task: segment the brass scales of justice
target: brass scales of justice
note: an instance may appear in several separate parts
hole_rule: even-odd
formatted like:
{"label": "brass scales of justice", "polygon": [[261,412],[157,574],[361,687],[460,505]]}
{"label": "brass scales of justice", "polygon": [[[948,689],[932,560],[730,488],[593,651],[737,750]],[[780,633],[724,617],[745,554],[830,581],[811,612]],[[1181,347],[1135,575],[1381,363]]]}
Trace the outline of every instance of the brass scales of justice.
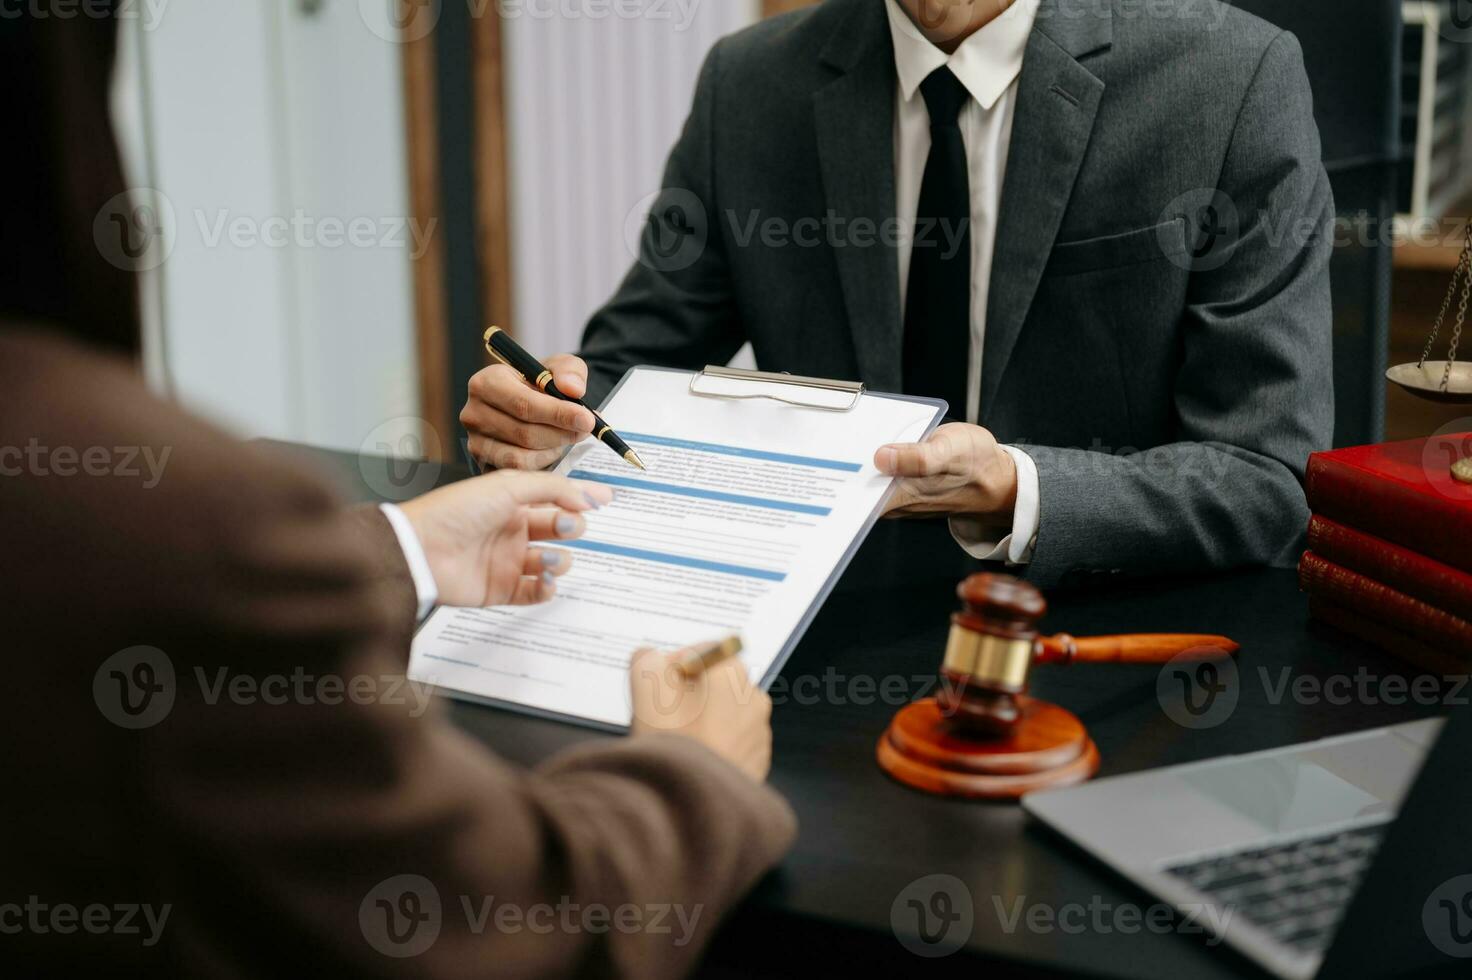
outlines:
{"label": "brass scales of justice", "polygon": [[[1472,292],[1472,218],[1465,226],[1463,246],[1452,278],[1419,361],[1395,365],[1386,372],[1386,378],[1415,397],[1431,401],[1452,404],[1472,404],[1472,364],[1457,361],[1457,354]],[[1460,285],[1460,293],[1446,360],[1428,360]]]}
{"label": "brass scales of justice", "polygon": [[[1395,365],[1387,370],[1386,377],[1411,395],[1425,400],[1447,404],[1472,404],[1472,364],[1456,361],[1472,291],[1472,218],[1465,225],[1463,244],[1453,275],[1419,361]],[[1460,292],[1446,360],[1428,360],[1459,288]],[[1472,456],[1465,456],[1452,463],[1449,473],[1459,483],[1472,484]]]}

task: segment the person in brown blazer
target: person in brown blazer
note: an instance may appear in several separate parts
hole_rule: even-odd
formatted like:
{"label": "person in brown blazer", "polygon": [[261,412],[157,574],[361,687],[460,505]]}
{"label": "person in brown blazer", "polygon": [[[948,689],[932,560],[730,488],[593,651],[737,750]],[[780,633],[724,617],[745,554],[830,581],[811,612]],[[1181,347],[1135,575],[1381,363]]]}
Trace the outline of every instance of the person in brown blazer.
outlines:
{"label": "person in brown blazer", "polygon": [[[449,977],[599,975],[665,977],[689,972],[722,915],[784,854],[796,831],[792,811],[764,782],[770,756],[769,700],[731,663],[691,690],[671,687],[657,654],[636,657],[632,737],[590,742],[530,772],[510,765],[461,734],[403,683],[409,637],[425,594],[410,566],[427,568],[441,602],[473,604],[545,600],[556,588],[536,541],[577,535],[600,493],[549,475],[493,474],[437,491],[394,511],[346,508],[318,476],[260,447],[241,444],[147,392],[128,350],[136,333],[131,282],[97,259],[90,223],[123,182],[105,120],[112,23],[85,18],[0,27],[0,76],[7,82],[0,178],[15,203],[0,232],[0,516],[6,681],[0,821],[0,972],[7,976],[120,975],[230,977],[292,975]],[[690,694],[706,707],[661,732],[644,723],[657,700]]]}

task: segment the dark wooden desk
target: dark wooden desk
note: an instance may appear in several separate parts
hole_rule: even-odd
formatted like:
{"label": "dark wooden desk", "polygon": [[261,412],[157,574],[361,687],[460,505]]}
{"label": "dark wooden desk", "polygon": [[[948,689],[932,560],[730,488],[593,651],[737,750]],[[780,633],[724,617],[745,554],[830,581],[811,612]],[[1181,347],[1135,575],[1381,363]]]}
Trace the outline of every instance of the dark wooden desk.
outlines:
{"label": "dark wooden desk", "polygon": [[[889,781],[874,764],[874,744],[897,706],[922,693],[935,674],[956,599],[945,585],[875,593],[852,581],[825,605],[773,690],[775,743],[772,783],[789,798],[802,823],[794,851],[724,928],[709,957],[712,974],[812,975],[811,964],[821,963],[826,974],[847,971],[974,973],[983,964],[991,975],[1094,975],[1171,980],[1259,975],[1247,960],[1194,934],[1162,933],[1113,926],[1117,910],[1148,910],[1154,901],[1027,818],[1017,806],[968,803],[927,797]],[[1079,713],[1103,753],[1101,777],[1232,753],[1248,752],[1438,714],[1433,706],[1321,697],[1314,704],[1293,696],[1293,682],[1315,686],[1336,677],[1410,677],[1398,663],[1367,647],[1310,623],[1292,571],[1263,570],[1054,597],[1045,627],[1081,635],[1134,631],[1220,632],[1242,642],[1236,706],[1211,727],[1190,729],[1171,719],[1181,711],[1180,698],[1157,695],[1158,669],[1149,667],[1039,668],[1034,691]],[[897,896],[916,879],[938,872],[956,876],[970,891],[974,920],[965,948],[940,960],[922,960],[901,947],[890,913]],[[453,720],[505,757],[531,765],[580,740],[608,736],[492,709],[455,704]],[[383,488],[379,460],[297,449],[336,474],[349,496],[372,500]],[[1062,917],[1049,929],[1029,928],[1026,910],[1036,905]],[[441,483],[465,475],[456,467],[438,473]],[[1024,917],[1007,928],[1020,899]],[[914,933],[913,912],[899,926]]]}

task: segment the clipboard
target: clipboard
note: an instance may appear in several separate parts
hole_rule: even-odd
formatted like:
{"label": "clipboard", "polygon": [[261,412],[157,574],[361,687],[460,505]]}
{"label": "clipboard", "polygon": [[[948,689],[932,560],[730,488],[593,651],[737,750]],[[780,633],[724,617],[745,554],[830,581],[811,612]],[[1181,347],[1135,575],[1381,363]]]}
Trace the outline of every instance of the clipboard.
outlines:
{"label": "clipboard", "polygon": [[[863,397],[883,398],[931,406],[935,412],[919,441],[929,437],[941,423],[950,409],[947,401],[939,399],[869,391],[863,382],[826,379],[748,369],[709,365],[692,376],[689,389],[692,396],[735,400],[766,399],[797,407],[829,412],[850,413]],[[758,683],[765,692],[774,683],[809,627],[875,525],[882,517],[895,489],[893,483],[862,526],[778,654]],[[636,370],[677,370],[647,367],[629,369],[605,401],[610,400]]]}
{"label": "clipboard", "polygon": [[[737,401],[768,400],[798,409],[832,413],[850,413],[867,397],[918,404],[931,409],[930,417],[918,441],[927,438],[941,423],[950,407],[945,400],[870,391],[862,382],[834,380],[755,370],[709,365],[699,372],[652,366],[632,366],[598,406],[601,412],[638,371],[689,375],[687,390],[691,397]],[[893,481],[856,533],[771,662],[756,683],[765,691],[771,687],[861,546],[883,514],[895,489]],[[458,700],[511,710],[518,713],[615,734],[625,734],[629,728],[578,715],[447,687],[436,687],[439,692]],[[632,444],[638,440],[633,436],[626,436]]]}
{"label": "clipboard", "polygon": [[771,400],[794,406],[834,412],[851,412],[867,389],[862,382],[841,381],[754,370],[709,365],[690,378],[689,393],[698,397],[737,400]]}

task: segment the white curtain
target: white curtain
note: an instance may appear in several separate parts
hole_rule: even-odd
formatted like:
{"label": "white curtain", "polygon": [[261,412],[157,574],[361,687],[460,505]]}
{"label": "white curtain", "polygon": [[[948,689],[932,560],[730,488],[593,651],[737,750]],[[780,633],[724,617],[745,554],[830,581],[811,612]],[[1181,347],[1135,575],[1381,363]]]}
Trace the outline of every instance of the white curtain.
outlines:
{"label": "white curtain", "polygon": [[756,21],[759,15],[757,0],[646,0],[609,4],[572,0],[504,0],[504,41],[508,106],[515,328],[533,350],[542,354],[575,349],[588,316],[610,296],[634,259],[625,240],[625,225],[632,211],[660,187],[665,160],[689,110],[699,69],[711,45],[720,37]]}

